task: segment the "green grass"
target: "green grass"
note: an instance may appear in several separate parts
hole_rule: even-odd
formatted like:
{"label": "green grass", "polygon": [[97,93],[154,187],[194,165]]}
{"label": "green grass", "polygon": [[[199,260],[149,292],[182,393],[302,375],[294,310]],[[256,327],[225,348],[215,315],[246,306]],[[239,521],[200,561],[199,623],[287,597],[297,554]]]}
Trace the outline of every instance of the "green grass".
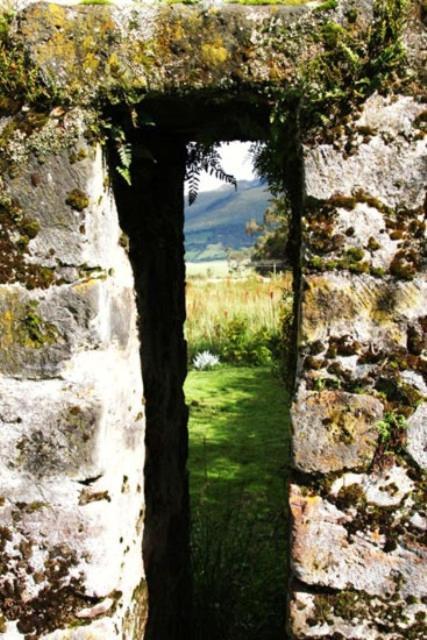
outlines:
{"label": "green grass", "polygon": [[268,367],[227,367],[205,372],[190,371],[185,388],[187,401],[190,406],[190,449],[189,462],[192,517],[193,571],[195,583],[194,640],[278,640],[283,638],[286,588],[286,482],[289,454],[289,402],[284,388]]}

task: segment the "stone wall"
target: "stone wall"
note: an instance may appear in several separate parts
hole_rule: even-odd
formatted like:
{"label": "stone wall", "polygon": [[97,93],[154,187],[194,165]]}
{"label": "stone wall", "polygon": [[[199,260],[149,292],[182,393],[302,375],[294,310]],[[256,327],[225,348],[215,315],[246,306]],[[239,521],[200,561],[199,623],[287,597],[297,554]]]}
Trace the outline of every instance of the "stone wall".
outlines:
{"label": "stone wall", "polygon": [[427,324],[426,319],[427,285],[425,267],[425,193],[426,157],[422,123],[425,106],[409,97],[385,98],[374,94],[351,125],[351,139],[347,130],[334,143],[305,148],[307,202],[304,220],[304,248],[298,387],[293,409],[293,466],[297,474],[289,492],[292,515],[292,561],[293,582],[290,627],[294,638],[410,639],[426,637],[426,539],[425,482],[427,435],[426,373]]}
{"label": "stone wall", "polygon": [[[424,145],[425,109],[411,83],[388,99],[375,92],[363,106],[313,138],[312,131],[299,131],[299,123],[310,123],[295,97],[295,79],[317,54],[347,69],[352,51],[340,62],[331,57],[331,44],[344,23],[351,39],[337,42],[342,51],[371,28],[373,3],[345,1],[289,7],[171,7],[160,3],[68,8],[22,1],[15,6],[33,5],[14,18],[6,44],[0,40],[0,112],[0,563],[0,632],[6,639],[133,640],[188,640],[189,579],[185,409],[181,387],[185,374],[182,180],[185,166],[185,142],[200,131],[238,137],[243,129],[263,131],[277,100],[287,115],[287,158],[282,158],[294,210],[293,248],[298,328],[297,386],[293,411],[292,554],[289,634],[297,640],[319,638],[384,640],[419,639],[425,636],[425,532],[426,366]],[[423,66],[420,12],[412,12],[416,19],[406,33],[411,71]],[[155,135],[144,108],[156,110]]]}
{"label": "stone wall", "polygon": [[[68,150],[43,157],[22,158],[16,177],[8,177],[8,192],[3,194],[0,210],[1,269],[0,274],[0,559],[0,633],[9,638],[94,638],[115,638],[119,630],[130,639],[144,616],[144,572],[141,553],[144,510],[144,413],[133,277],[124,248],[120,244],[121,233],[100,146],[89,146],[74,122],[75,141]],[[134,594],[139,596],[135,614]]]}

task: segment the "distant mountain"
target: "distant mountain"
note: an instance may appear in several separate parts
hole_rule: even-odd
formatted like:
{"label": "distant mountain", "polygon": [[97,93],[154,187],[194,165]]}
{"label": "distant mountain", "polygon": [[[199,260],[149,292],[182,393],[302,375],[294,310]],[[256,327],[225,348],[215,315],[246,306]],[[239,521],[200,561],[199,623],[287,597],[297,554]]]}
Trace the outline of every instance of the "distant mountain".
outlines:
{"label": "distant mountain", "polygon": [[191,206],[186,206],[185,217],[185,232],[186,260],[190,262],[198,262],[210,260],[219,260],[226,258],[226,249],[230,248],[234,250],[252,246],[255,238],[248,236],[245,232],[245,227],[248,220],[253,219],[262,222],[264,213],[271,197],[267,186],[259,180],[249,181],[239,181],[237,190],[227,185],[216,190],[200,193],[195,203]]}

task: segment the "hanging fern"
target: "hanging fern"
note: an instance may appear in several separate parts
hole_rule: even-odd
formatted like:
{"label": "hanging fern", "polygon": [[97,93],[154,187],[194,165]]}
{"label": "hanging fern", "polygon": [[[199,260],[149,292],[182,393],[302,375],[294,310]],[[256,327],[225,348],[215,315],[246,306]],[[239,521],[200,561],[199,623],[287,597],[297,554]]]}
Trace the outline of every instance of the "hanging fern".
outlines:
{"label": "hanging fern", "polygon": [[118,148],[118,153],[120,160],[120,165],[116,167],[117,171],[123,178],[130,187],[131,185],[131,181],[130,168],[132,160],[132,149],[131,144],[127,143],[122,143]]}
{"label": "hanging fern", "polygon": [[209,144],[197,143],[190,143],[187,147],[187,157],[186,178],[189,187],[188,194],[188,202],[190,206],[196,201],[199,191],[200,175],[204,171],[222,181],[232,185],[237,189],[237,181],[235,177],[224,170],[221,163],[221,158],[219,150],[220,143]]}
{"label": "hanging fern", "polygon": [[132,162],[132,145],[127,142],[126,135],[123,129],[119,126],[112,125],[111,123],[104,124],[106,130],[109,130],[109,136],[115,147],[120,164],[116,166],[116,170],[122,177],[129,186],[131,186],[131,173],[130,169]]}

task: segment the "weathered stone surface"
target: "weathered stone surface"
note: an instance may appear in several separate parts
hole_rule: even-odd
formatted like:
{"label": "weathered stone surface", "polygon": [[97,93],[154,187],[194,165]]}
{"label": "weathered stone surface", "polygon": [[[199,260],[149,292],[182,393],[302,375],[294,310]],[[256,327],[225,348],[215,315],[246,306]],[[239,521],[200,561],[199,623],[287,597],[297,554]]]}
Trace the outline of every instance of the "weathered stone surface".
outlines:
{"label": "weathered stone surface", "polygon": [[407,451],[422,469],[427,470],[427,404],[423,402],[416,410],[412,416],[408,419],[407,438]]}
{"label": "weathered stone surface", "polygon": [[[133,283],[99,146],[84,141],[102,137],[100,105],[108,105],[102,125],[126,125],[109,138],[110,146],[126,144],[129,132],[136,152],[140,152],[142,97],[199,99],[209,106],[212,93],[222,99],[249,92],[249,103],[269,115],[275,88],[288,89],[321,51],[338,50],[346,60],[338,73],[360,57],[351,47],[360,34],[372,33],[373,1],[340,0],[334,10],[315,2],[293,7],[172,7],[157,3],[73,8],[34,3],[14,21],[9,34],[18,51],[25,50],[23,77],[31,83],[32,72],[39,73],[38,86],[47,88],[50,113],[38,114],[40,95],[5,96],[0,126],[5,142],[1,160],[0,369],[0,607],[0,631],[7,639],[100,640],[142,638],[147,612],[147,593],[142,563],[144,428]],[[420,538],[425,525],[420,470],[404,456],[403,415],[409,417],[425,391],[425,257],[423,104],[414,97],[373,95],[354,122],[331,109],[323,137],[304,148],[307,203],[304,220],[299,390],[294,412],[294,465],[310,485],[292,488],[294,594],[291,606],[292,635],[296,638],[334,637],[385,640],[424,639],[425,551]],[[181,211],[185,148],[174,140],[156,171],[146,165],[138,177],[149,192],[122,183],[122,213],[133,230],[133,262],[138,279],[139,302],[147,343],[142,345],[153,399],[146,468],[156,489],[147,503],[151,525],[144,540],[145,558],[152,561],[156,597],[166,610],[149,603],[163,638],[170,640],[178,624],[170,624],[181,596],[176,577],[186,570],[181,545],[186,541],[185,412],[181,390],[185,366],[185,346],[179,331],[184,314],[183,281],[172,283],[183,270],[179,215],[171,221],[170,210]],[[416,464],[425,466],[424,409],[419,408],[409,420],[407,450]],[[405,38],[411,44],[410,59],[422,65],[420,23]],[[158,251],[150,216],[166,236]],[[330,46],[335,34],[340,43],[342,20],[348,30],[341,47]],[[375,425],[387,409],[381,442]],[[147,209],[141,214],[129,194],[140,197]],[[130,174],[141,162],[141,155],[134,154]],[[301,131],[303,141],[312,140],[310,132]],[[16,0],[19,9],[32,3]]]}
{"label": "weathered stone surface", "polygon": [[[90,146],[82,135],[86,125],[84,112],[74,109],[61,117],[49,119],[44,126],[27,137],[13,141],[14,155],[11,159],[18,165],[6,185],[14,193],[19,194],[19,206],[26,218],[37,225],[35,235],[29,239],[26,258],[28,262],[41,264],[46,268],[54,268],[57,281],[69,280],[71,274],[74,280],[86,275],[104,276],[109,269],[116,266],[121,232],[114,217],[110,213],[112,206],[112,195],[105,177],[104,159],[100,145]],[[57,153],[51,147],[55,145],[59,148]],[[37,148],[37,157],[31,156]]]}
{"label": "weathered stone surface", "polygon": [[[249,84],[261,87],[267,82],[291,81],[299,64],[312,57],[317,49],[313,41],[308,48],[304,40],[324,18],[323,12],[313,11],[315,4],[303,2],[299,5],[247,6],[224,4],[220,6],[185,6],[154,2],[119,6],[66,7],[38,4],[29,6],[22,15],[17,36],[23,39],[32,61],[42,68],[45,76],[60,90],[79,95],[82,101],[90,101],[99,94],[115,94],[124,88],[128,91],[172,92],[176,90],[197,90],[212,87],[232,88]],[[372,15],[372,1],[358,4],[358,25],[362,30]],[[342,21],[349,0],[343,0],[336,14],[336,20]],[[288,37],[283,37],[283,30],[288,30]]]}
{"label": "weathered stone surface", "polygon": [[146,590],[142,554],[144,507],[144,452],[145,424],[133,277],[124,248],[119,243],[121,232],[114,203],[104,189],[105,169],[99,147],[87,148],[77,127],[77,137],[68,151],[56,156],[54,149],[44,164],[23,156],[18,174],[8,181],[9,193],[20,202],[13,214],[19,219],[23,210],[31,236],[25,246],[25,261],[53,270],[58,277],[47,286],[27,286],[40,283],[20,278],[12,264],[2,274],[4,284],[0,285],[0,524],[0,600],[2,631],[7,638],[38,637],[100,639],[117,637],[117,630],[131,638],[146,620]]}
{"label": "weathered stone surface", "polygon": [[131,326],[135,321],[135,313],[133,309],[133,292],[128,288],[119,288],[114,281],[92,278],[68,286],[52,287],[45,291],[40,291],[30,294],[25,290],[7,286],[0,287],[0,373],[21,378],[50,378],[60,375],[70,358],[83,350],[92,349],[105,349],[112,344],[125,351],[128,347]]}
{"label": "weathered stone surface", "polygon": [[[336,497],[345,492],[350,488],[350,496],[355,487],[362,490],[365,502],[381,507],[388,507],[400,505],[402,501],[414,488],[414,483],[409,477],[405,469],[396,465],[392,467],[368,474],[347,473],[340,477],[333,483],[329,494]],[[356,499],[349,499],[350,507],[357,508]]]}
{"label": "weathered stone surface", "polygon": [[[303,223],[303,256],[299,386],[293,418],[294,463],[298,471],[318,474],[334,472],[333,476],[291,488],[291,504],[293,516],[292,570],[295,577],[290,606],[290,628],[295,639],[340,638],[379,640],[401,640],[425,638],[426,610],[425,490],[419,467],[425,467],[426,405],[419,405],[425,395],[426,347],[425,301],[426,297],[425,256],[425,111],[422,102],[410,96],[388,97],[373,95],[364,105],[350,132],[347,125],[337,127],[333,142],[305,146],[305,170],[308,204]],[[373,435],[363,472],[348,472],[336,477],[335,472],[345,469],[347,449],[334,447],[325,399],[336,393],[336,413],[346,415],[347,401],[345,391],[357,391],[361,399],[371,392],[373,402],[385,408],[380,439]],[[371,427],[381,419],[381,408]],[[402,456],[404,446],[412,458]]]}
{"label": "weathered stone surface", "polygon": [[424,315],[427,292],[427,284],[423,277],[409,282],[400,281],[396,282],[382,281],[366,275],[354,275],[350,277],[345,274],[333,273],[329,274],[307,276],[305,280],[306,288],[303,295],[302,320],[302,338],[308,342],[325,339],[329,335],[351,335],[353,339],[385,346],[406,345],[408,323]]}
{"label": "weathered stone surface", "polygon": [[294,575],[308,585],[320,585],[337,589],[352,589],[383,597],[390,597],[396,594],[403,599],[409,596],[422,599],[427,593],[427,577],[424,570],[427,557],[425,549],[413,542],[409,536],[403,538],[398,541],[394,550],[387,552],[384,548],[385,541],[379,532],[362,530],[350,534],[348,528],[353,519],[349,513],[340,511],[332,503],[317,496],[304,496],[299,487],[292,485],[290,499],[293,520],[292,537],[292,564]]}
{"label": "weathered stone surface", "polygon": [[[1,587],[9,582],[21,595],[24,603],[15,605],[15,615],[1,599],[3,615],[9,620],[18,619],[18,629],[26,625],[43,633],[79,620],[91,620],[107,616],[112,620],[95,625],[96,629],[109,629],[111,624],[121,626],[125,608],[131,606],[133,592],[144,574],[141,553],[144,508],[143,503],[144,425],[141,401],[141,381],[134,376],[139,369],[138,356],[120,359],[112,352],[87,359],[85,368],[82,358],[74,370],[70,367],[68,380],[15,381],[2,379],[0,398],[0,435],[2,455],[0,469],[1,502],[0,513],[1,530],[11,542],[3,549]],[[61,603],[49,615],[49,608],[55,607],[55,591],[61,586]],[[60,565],[59,581],[54,579],[55,563]],[[33,611],[42,608],[35,622]],[[12,634],[13,622],[6,630]],[[66,633],[54,637],[71,637]]]}
{"label": "weathered stone surface", "polygon": [[[308,194],[319,199],[327,199],[336,193],[349,195],[360,189],[381,200],[391,207],[402,206],[412,209],[422,205],[424,200],[423,177],[427,168],[426,162],[425,143],[423,139],[416,139],[417,129],[415,123],[417,118],[424,110],[424,105],[410,97],[403,96],[396,99],[375,95],[366,101],[361,117],[354,123],[355,130],[362,130],[354,144],[353,154],[345,158],[331,145],[320,145],[313,149],[307,149],[306,160],[307,190]],[[369,141],[363,141],[369,129]]]}
{"label": "weathered stone surface", "polygon": [[324,473],[345,469],[366,467],[372,460],[377,444],[378,434],[376,423],[382,418],[383,408],[381,402],[371,396],[351,394],[333,390],[317,392],[300,393],[292,409],[292,416],[294,431],[292,445],[293,467],[308,473]]}
{"label": "weathered stone surface", "polygon": [[406,640],[410,638],[422,640],[425,634],[425,625],[423,620],[424,608],[423,603],[410,603],[402,601],[393,602],[393,615],[388,615],[389,602],[383,599],[344,589],[341,593],[316,594],[307,590],[299,589],[294,591],[290,606],[290,622],[295,640],[305,640],[309,638],[350,638],[354,640]]}

